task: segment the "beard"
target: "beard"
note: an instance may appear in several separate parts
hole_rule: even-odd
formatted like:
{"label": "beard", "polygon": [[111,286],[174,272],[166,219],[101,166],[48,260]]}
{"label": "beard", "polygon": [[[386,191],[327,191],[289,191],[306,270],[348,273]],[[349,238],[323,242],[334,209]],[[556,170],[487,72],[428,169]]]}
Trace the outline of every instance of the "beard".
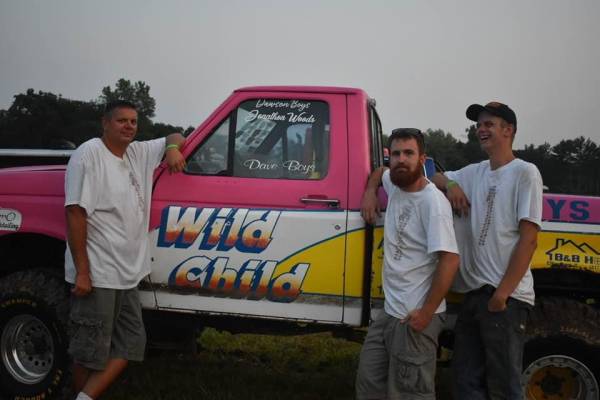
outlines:
{"label": "beard", "polygon": [[420,162],[414,170],[401,170],[397,167],[390,170],[390,178],[393,184],[401,188],[409,186],[418,180],[422,175],[422,166]]}

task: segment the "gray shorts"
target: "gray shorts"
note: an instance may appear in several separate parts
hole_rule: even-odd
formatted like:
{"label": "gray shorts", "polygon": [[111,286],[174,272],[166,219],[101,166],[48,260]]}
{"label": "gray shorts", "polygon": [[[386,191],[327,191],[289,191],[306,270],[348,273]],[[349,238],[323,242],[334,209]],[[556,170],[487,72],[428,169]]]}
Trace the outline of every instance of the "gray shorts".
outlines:
{"label": "gray shorts", "polygon": [[445,314],[435,314],[427,328],[420,333],[414,330],[406,323],[383,312],[370,326],[361,351],[356,383],[356,393],[357,399],[428,399],[435,400],[435,374],[438,337],[444,324]]}
{"label": "gray shorts", "polygon": [[68,351],[75,362],[87,368],[95,370],[103,370],[108,360],[117,358],[135,361],[143,361],[146,339],[142,317],[138,289],[136,288],[124,290],[100,288],[94,288],[88,296],[80,297],[72,296],[71,301],[70,324],[70,343]]}

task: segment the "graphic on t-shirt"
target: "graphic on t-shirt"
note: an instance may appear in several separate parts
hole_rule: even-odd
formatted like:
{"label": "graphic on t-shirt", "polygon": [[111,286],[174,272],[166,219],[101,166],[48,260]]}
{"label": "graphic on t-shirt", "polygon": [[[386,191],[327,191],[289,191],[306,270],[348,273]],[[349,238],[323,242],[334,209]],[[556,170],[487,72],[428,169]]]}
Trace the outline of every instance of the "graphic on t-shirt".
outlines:
{"label": "graphic on t-shirt", "polygon": [[402,209],[398,218],[396,232],[397,237],[393,258],[395,260],[400,260],[403,255],[403,248],[405,247],[404,234],[405,229],[410,219],[412,212],[411,213],[412,207],[409,205],[405,205]]}
{"label": "graphic on t-shirt", "polygon": [[486,215],[483,223],[478,242],[479,246],[485,246],[489,229],[491,224],[493,213],[494,204],[495,198],[497,192],[496,190],[496,186],[491,186],[489,189],[488,194],[486,199],[487,205]]}
{"label": "graphic on t-shirt", "polygon": [[135,176],[135,175],[131,169],[129,171],[129,176],[130,182],[134,189],[137,197],[137,200],[140,211],[145,212],[145,203],[142,195],[142,191],[139,183]]}

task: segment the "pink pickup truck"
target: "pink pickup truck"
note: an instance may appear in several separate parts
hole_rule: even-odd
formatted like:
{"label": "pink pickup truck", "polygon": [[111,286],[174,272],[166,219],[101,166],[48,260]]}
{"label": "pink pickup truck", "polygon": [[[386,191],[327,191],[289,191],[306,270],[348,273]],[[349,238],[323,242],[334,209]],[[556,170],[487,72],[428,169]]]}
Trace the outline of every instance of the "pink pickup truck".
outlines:
{"label": "pink pickup truck", "polygon": [[[361,89],[329,87],[289,87],[253,87],[236,90],[188,137],[183,153],[187,160],[186,172],[170,175],[162,164],[155,172],[150,229],[152,272],[140,285],[150,341],[166,340],[165,332],[180,332],[179,342],[194,335],[182,335],[200,326],[216,325],[230,329],[307,332],[322,329],[353,333],[355,328],[367,326],[372,313],[381,311],[382,218],[377,227],[365,226],[358,208],[369,172],[383,163],[382,127],[373,102]],[[10,399],[44,399],[60,393],[68,380],[67,332],[68,290],[62,277],[65,246],[64,187],[64,166],[0,169],[0,335],[0,393]],[[598,307],[600,299],[600,198],[548,194],[544,200],[544,227],[533,263],[538,300],[531,319],[524,374],[529,399],[592,398],[598,397],[600,327]],[[453,317],[441,339],[441,362],[451,354]]]}

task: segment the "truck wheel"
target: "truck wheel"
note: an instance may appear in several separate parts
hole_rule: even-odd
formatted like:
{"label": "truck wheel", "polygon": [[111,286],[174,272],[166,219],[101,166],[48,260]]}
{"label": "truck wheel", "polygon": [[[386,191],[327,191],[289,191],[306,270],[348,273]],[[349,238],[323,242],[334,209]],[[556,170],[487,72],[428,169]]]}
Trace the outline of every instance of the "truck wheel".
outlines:
{"label": "truck wheel", "polygon": [[584,304],[564,299],[542,299],[534,309],[528,330],[532,338],[525,344],[523,382],[526,399],[561,400],[565,399],[582,400],[599,400],[600,365],[596,362],[600,357],[600,315],[596,310]]}
{"label": "truck wheel", "polygon": [[68,381],[68,366],[66,324],[68,317],[68,291],[61,279],[46,271],[33,270],[14,273],[2,279],[0,285],[0,393],[8,399],[37,398],[51,398],[60,394]]}

